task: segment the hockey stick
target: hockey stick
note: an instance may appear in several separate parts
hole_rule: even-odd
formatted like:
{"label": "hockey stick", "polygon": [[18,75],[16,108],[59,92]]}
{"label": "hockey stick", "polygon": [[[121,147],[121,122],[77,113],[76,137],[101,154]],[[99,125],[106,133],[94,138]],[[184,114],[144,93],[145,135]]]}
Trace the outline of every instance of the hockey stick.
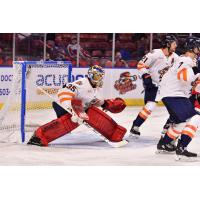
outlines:
{"label": "hockey stick", "polygon": [[[83,121],[83,124],[94,131],[92,132],[95,132],[96,134],[97,135],[103,140],[111,146],[116,148],[124,146],[129,143],[128,142],[127,140],[123,140],[119,142],[113,142],[109,140],[94,129],[90,126],[87,122]],[[55,98],[50,95],[50,94],[40,87],[38,86],[37,88],[51,99],[54,101],[65,110],[72,115],[73,115],[72,110],[73,109],[69,108],[64,107],[61,103],[57,102]]]}

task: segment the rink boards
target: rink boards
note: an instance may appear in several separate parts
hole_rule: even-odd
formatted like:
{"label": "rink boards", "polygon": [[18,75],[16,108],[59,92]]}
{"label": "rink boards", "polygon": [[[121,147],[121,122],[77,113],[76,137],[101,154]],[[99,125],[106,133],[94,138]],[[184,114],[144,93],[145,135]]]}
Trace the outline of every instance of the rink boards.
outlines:
{"label": "rink boards", "polygon": [[[138,69],[121,68],[113,69],[105,68],[105,76],[103,88],[103,93],[105,98],[111,98],[120,97],[126,100],[127,105],[133,105],[137,106],[139,105],[143,105],[143,95],[144,97],[142,82],[138,74]],[[42,109],[51,107],[51,101],[48,96],[47,96],[37,89],[38,84],[42,88],[53,96],[57,93],[58,89],[62,86],[64,82],[66,82],[68,76],[67,71],[60,70],[46,71],[39,70],[39,71],[35,73],[30,76],[27,82],[27,91],[29,94],[28,100],[27,102],[28,108],[42,108]],[[1,107],[6,100],[10,92],[13,78],[13,68],[8,66],[0,66],[0,105]],[[73,68],[72,73],[72,81],[77,80],[86,76],[87,76],[87,72],[88,68]]]}

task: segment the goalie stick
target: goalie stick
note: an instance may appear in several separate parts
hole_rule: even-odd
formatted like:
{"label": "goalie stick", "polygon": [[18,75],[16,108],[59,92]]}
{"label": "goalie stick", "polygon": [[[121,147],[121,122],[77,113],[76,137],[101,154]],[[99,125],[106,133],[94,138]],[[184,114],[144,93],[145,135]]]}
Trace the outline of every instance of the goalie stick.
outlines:
{"label": "goalie stick", "polygon": [[[126,145],[127,143],[128,145],[128,141],[127,140],[123,140],[119,142],[113,142],[109,140],[94,129],[87,123],[84,120],[83,124],[89,128],[93,130],[93,132],[97,135],[103,140],[111,146],[115,148],[118,148]],[[67,108],[63,106],[63,105],[56,101],[56,99],[50,95],[50,94],[40,87],[38,86],[37,88],[40,90],[51,99],[61,106],[64,109],[68,112],[73,116],[74,115],[71,108]]]}

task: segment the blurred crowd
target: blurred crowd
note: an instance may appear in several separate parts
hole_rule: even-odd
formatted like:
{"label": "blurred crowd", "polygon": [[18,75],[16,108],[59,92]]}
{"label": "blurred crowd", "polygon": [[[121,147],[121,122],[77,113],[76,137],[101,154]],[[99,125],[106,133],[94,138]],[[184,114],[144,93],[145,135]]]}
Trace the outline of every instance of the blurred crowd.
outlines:
{"label": "blurred crowd", "polygon": [[[86,66],[97,64],[108,67],[126,67],[132,68],[136,67],[137,63],[150,49],[150,33],[120,33],[115,35],[115,45],[114,66],[112,60],[112,55],[113,33],[84,33],[80,34],[80,42],[78,45],[77,38],[77,34],[73,33],[49,33],[46,37],[46,60],[61,61],[71,61],[74,66],[88,67]],[[15,60],[42,60],[44,57],[44,34],[37,33],[27,34],[17,33],[19,34],[15,34]],[[12,65],[13,51],[13,33],[0,33],[0,65]],[[160,48],[160,41],[162,37],[165,33],[160,33],[158,34],[153,34],[153,48]],[[184,42],[184,38],[188,36],[188,34],[176,34],[176,37],[178,37],[179,43],[178,53],[181,53],[181,49],[182,41]],[[80,48],[79,63],[77,63],[77,52]]]}

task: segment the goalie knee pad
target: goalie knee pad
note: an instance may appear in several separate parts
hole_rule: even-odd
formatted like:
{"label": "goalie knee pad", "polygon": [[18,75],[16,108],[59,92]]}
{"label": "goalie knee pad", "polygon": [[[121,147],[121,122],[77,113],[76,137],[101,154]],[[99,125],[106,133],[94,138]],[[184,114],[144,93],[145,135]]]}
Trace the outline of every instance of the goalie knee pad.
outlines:
{"label": "goalie knee pad", "polygon": [[117,142],[122,141],[123,138],[126,132],[126,129],[123,127],[119,125],[109,116],[101,110],[93,106],[87,110],[88,117],[89,115],[89,120],[86,121],[87,123],[110,141]]}
{"label": "goalie knee pad", "polygon": [[68,133],[73,130],[79,126],[78,123],[75,123],[71,121],[71,114],[67,113],[69,114],[66,114],[57,119],[54,120],[44,125],[39,127],[35,132],[35,134],[39,139],[40,137],[42,145],[47,146],[48,144],[49,143],[62,136]]}

